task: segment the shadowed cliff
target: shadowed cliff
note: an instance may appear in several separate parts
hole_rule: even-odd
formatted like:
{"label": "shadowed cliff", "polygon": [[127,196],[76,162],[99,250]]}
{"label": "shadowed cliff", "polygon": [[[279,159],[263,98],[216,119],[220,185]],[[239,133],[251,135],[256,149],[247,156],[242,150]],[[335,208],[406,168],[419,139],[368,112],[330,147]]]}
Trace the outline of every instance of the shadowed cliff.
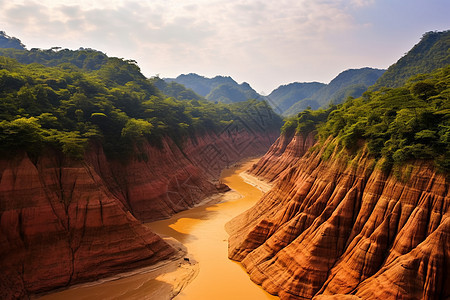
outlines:
{"label": "shadowed cliff", "polygon": [[127,161],[108,159],[99,145],[92,145],[87,152],[83,161],[72,160],[56,151],[50,151],[36,159],[30,159],[25,152],[18,153],[14,159],[0,159],[0,218],[1,224],[0,246],[1,259],[0,292],[3,299],[26,298],[30,295],[81,282],[93,280],[135,268],[149,265],[172,256],[176,251],[140,222],[166,218],[177,212],[191,207],[218,191],[214,183],[223,168],[245,157],[262,154],[275,139],[277,132],[255,135],[240,131],[224,131],[219,134],[207,134],[188,140],[182,148],[178,146],[169,138],[164,139],[162,147],[156,147],[146,143],[136,148],[136,155]]}

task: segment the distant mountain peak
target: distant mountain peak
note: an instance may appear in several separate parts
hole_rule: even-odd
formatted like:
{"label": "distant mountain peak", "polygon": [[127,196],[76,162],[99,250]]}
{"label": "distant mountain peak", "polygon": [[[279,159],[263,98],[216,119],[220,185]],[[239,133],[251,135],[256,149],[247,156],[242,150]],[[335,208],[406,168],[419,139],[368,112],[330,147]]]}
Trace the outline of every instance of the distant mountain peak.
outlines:
{"label": "distant mountain peak", "polygon": [[261,99],[262,97],[246,82],[239,84],[230,76],[218,75],[212,78],[209,78],[193,73],[179,75],[177,78],[166,78],[165,81],[170,82],[175,82],[180,84],[211,101],[228,103],[245,101],[249,99]]}
{"label": "distant mountain peak", "polygon": [[329,84],[325,84],[316,82],[302,83],[296,82],[281,86],[272,92],[269,96],[272,102],[272,106],[278,106],[278,110],[281,110],[284,115],[293,115],[309,107],[313,109],[317,109],[321,107],[325,107],[330,103],[339,104],[349,97],[359,97],[369,86],[373,85],[376,81],[386,70],[367,67],[357,69],[348,69],[338,74]]}
{"label": "distant mountain peak", "polygon": [[0,31],[0,48],[12,48],[21,50],[25,50],[25,45],[18,39],[17,38],[8,36],[5,32],[6,31]]}

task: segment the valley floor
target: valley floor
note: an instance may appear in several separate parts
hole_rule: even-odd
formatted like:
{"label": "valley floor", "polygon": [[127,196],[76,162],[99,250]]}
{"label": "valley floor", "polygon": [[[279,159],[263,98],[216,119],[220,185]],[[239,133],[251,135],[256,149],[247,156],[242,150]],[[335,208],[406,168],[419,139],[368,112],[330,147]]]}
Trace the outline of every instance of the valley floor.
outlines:
{"label": "valley floor", "polygon": [[42,300],[63,299],[67,300],[76,299],[156,299],[160,300],[171,299],[177,295],[176,299],[279,299],[264,291],[261,287],[253,283],[239,264],[228,259],[228,235],[225,230],[225,223],[252,206],[260,199],[263,191],[267,191],[271,186],[243,172],[258,160],[252,159],[223,171],[221,178],[222,182],[228,185],[233,190],[215,197],[207,199],[207,203],[177,214],[168,219],[145,224],[179,250],[179,255],[173,260],[163,262],[152,267],[138,270],[96,282],[76,286],[64,291],[44,296]]}

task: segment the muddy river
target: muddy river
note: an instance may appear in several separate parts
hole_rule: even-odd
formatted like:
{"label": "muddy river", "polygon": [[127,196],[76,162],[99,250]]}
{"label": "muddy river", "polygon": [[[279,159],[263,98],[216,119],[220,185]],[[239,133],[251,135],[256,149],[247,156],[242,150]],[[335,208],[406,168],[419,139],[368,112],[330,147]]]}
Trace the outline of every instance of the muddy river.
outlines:
{"label": "muddy river", "polygon": [[219,203],[201,206],[177,214],[169,219],[145,224],[155,232],[163,236],[169,236],[176,239],[186,247],[188,252],[186,256],[190,261],[183,260],[182,267],[180,262],[175,262],[148,273],[138,274],[115,280],[110,280],[106,282],[86,284],[57,293],[50,294],[40,299],[62,299],[66,300],[75,299],[153,299],[157,300],[170,299],[174,286],[183,290],[174,298],[178,300],[190,299],[195,300],[211,299],[222,300],[275,299],[280,299],[265,292],[262,288],[251,281],[241,265],[227,258],[228,236],[224,228],[225,223],[234,217],[252,206],[261,197],[262,193],[259,189],[245,182],[239,174],[257,160],[252,160],[238,166],[223,171],[221,178],[222,182],[228,185],[233,191],[224,193]]}

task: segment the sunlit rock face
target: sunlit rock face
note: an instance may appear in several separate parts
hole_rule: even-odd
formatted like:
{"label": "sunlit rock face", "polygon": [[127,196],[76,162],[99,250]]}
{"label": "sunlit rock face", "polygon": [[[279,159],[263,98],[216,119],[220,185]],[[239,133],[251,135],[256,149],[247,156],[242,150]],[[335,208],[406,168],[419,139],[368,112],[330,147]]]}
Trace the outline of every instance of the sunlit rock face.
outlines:
{"label": "sunlit rock face", "polygon": [[306,152],[309,149],[314,145],[315,141],[314,136],[314,131],[306,135],[300,134],[282,134],[270,148],[268,152],[254,165],[249,169],[249,173],[263,178],[273,182],[280,173],[289,167],[294,165]]}
{"label": "sunlit rock face", "polygon": [[172,256],[176,251],[141,223],[166,218],[179,211],[187,209],[202,201],[205,197],[218,192],[215,182],[223,168],[245,157],[264,154],[277,136],[277,132],[254,135],[244,132],[223,133],[219,134],[206,134],[187,140],[180,146],[167,137],[158,147],[142,143],[129,158],[120,160],[108,158],[99,145],[91,145],[83,161],[73,161],[57,153],[49,151],[39,157],[30,159],[27,154],[19,151],[12,159],[0,159],[0,299],[26,298],[30,295],[81,282],[90,281],[139,267],[150,265]]}
{"label": "sunlit rock face", "polygon": [[0,265],[2,271],[0,275],[0,293],[3,299],[21,298],[31,294],[109,275],[135,267],[152,264],[173,254],[174,250],[156,235],[146,228],[127,211],[119,200],[106,189],[102,180],[95,172],[93,168],[85,163],[68,161],[57,156],[46,155],[33,162],[24,154],[11,161],[1,161],[1,181],[0,185],[1,205]]}
{"label": "sunlit rock face", "polygon": [[[444,299],[450,296],[450,238],[450,206],[449,183],[445,175],[436,173],[432,167],[424,162],[416,162],[388,174],[382,172],[365,150],[352,159],[337,153],[324,161],[323,152],[327,144],[308,151],[292,151],[289,145],[298,144],[299,136],[293,136],[290,142],[283,135],[264,157],[250,171],[274,182],[274,186],[253,208],[226,224],[231,235],[229,241],[229,257],[242,263],[253,280],[271,293],[279,295],[281,299]],[[280,164],[285,165],[284,171],[279,169]]]}

